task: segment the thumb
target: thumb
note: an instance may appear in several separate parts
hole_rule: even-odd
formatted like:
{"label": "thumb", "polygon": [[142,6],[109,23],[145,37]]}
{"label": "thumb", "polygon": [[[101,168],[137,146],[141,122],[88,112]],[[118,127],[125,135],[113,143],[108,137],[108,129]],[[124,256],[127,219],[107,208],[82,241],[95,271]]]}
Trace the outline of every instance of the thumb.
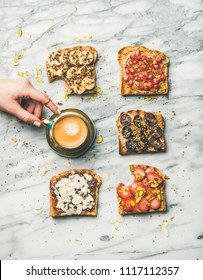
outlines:
{"label": "thumb", "polygon": [[11,109],[10,107],[9,113],[13,114],[18,119],[26,123],[35,125],[35,126],[39,127],[41,126],[41,122],[39,118],[34,115],[30,113],[24,109],[16,102],[15,107],[14,105]]}

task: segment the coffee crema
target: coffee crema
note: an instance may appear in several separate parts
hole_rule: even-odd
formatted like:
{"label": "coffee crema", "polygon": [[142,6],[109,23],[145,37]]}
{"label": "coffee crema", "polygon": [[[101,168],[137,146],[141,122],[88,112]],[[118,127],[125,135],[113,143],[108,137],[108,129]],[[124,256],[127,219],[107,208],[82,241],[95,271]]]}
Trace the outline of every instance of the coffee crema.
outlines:
{"label": "coffee crema", "polygon": [[79,147],[85,140],[87,136],[88,132],[87,126],[86,125],[84,121],[79,117],[74,115],[70,115],[63,118],[59,120],[54,124],[53,131],[53,135],[57,143],[62,147],[71,149]]}

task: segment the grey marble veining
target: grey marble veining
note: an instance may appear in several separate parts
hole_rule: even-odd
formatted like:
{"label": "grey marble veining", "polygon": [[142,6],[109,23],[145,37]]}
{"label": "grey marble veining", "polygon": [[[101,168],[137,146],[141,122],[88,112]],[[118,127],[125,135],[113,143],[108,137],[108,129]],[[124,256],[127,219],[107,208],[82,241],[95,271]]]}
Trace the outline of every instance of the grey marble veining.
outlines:
{"label": "grey marble veining", "polygon": [[[0,112],[0,151],[1,155],[0,204],[0,259],[203,259],[203,219],[202,157],[203,121],[202,82],[202,2],[197,0],[191,1],[176,0],[166,1],[155,0],[135,1],[114,0],[108,1],[23,1],[6,1],[0,0],[1,33],[0,48],[0,78],[17,78],[18,71],[29,71],[29,78],[33,85],[47,92],[55,102],[64,103],[60,108],[74,107],[84,110],[95,122],[99,135],[103,135],[103,143],[95,144],[83,157],[71,160],[60,157],[50,149],[45,139],[45,131],[16,121],[13,117]],[[148,102],[143,97],[122,97],[119,92],[119,66],[117,62],[117,52],[121,47],[134,44],[160,50],[166,53],[170,60],[169,76],[170,82],[170,92],[168,97],[159,97],[155,100]],[[104,178],[100,191],[98,217],[73,217],[54,219],[49,216],[49,180],[54,174],[70,168],[92,168]],[[97,77],[97,85],[103,89],[102,97],[91,101],[88,96],[82,97],[74,96],[65,101],[64,96],[64,83],[58,80],[48,85],[46,75],[45,60],[49,53],[58,46],[62,48],[77,45],[90,45],[98,49],[99,59],[96,65]],[[127,167],[132,163],[149,164],[162,169],[170,178],[166,186],[168,212],[159,215],[125,216],[122,221],[117,213],[116,186],[119,182],[129,182],[133,179]],[[167,153],[126,156],[119,156],[115,122],[119,112],[131,109],[138,109],[161,112],[166,119],[166,131]],[[33,71],[40,64],[43,70],[43,83],[37,83]],[[13,66],[13,57],[22,52],[23,47],[27,49],[17,68]],[[169,237],[165,236],[160,226],[163,220],[168,220]],[[43,176],[38,175],[41,168],[46,168],[47,173]],[[19,38],[17,33],[21,26],[24,34]],[[50,117],[50,112],[45,108],[43,116]],[[181,123],[184,118],[190,123],[186,126]],[[16,137],[18,141],[13,143],[11,137]],[[76,42],[76,38],[81,38],[81,43]]]}

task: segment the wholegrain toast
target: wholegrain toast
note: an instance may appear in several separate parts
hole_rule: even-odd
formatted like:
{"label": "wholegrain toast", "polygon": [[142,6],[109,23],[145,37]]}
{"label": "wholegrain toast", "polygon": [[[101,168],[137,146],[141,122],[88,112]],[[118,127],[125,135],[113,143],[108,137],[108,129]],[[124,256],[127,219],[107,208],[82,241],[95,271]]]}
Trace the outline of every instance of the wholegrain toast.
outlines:
{"label": "wholegrain toast", "polygon": [[128,214],[148,213],[159,212],[163,212],[167,210],[166,198],[165,191],[165,176],[161,170],[155,167],[147,165],[140,165],[134,164],[136,165],[130,165],[130,170],[134,177],[133,183],[127,186],[121,182],[117,187],[118,210],[119,214],[123,215]]}
{"label": "wholegrain toast", "polygon": [[164,135],[165,124],[164,123],[164,119],[162,115],[155,112],[146,112],[142,110],[130,110],[121,113],[117,119],[116,124],[118,131],[119,154],[124,155],[138,153],[145,153],[162,152],[166,150],[166,145]]}
{"label": "wholegrain toast", "polygon": [[51,82],[57,79],[63,79],[65,83],[65,95],[80,94],[94,94],[96,90],[95,79],[96,81],[96,74],[94,65],[97,59],[97,53],[96,49],[90,46],[78,46],[74,47],[68,48],[52,52],[47,59],[46,62],[47,73],[48,81]]}
{"label": "wholegrain toast", "polygon": [[166,95],[169,89],[168,82],[168,67],[169,59],[164,53],[157,50],[151,50],[143,46],[126,46],[119,50],[118,55],[118,61],[121,67],[120,72],[120,85],[121,95]]}
{"label": "wholegrain toast", "polygon": [[97,214],[98,198],[99,188],[102,182],[101,177],[91,170],[85,169],[75,169],[62,172],[57,175],[52,177],[50,181],[50,215],[53,217],[66,216],[75,215],[79,215],[96,216]]}

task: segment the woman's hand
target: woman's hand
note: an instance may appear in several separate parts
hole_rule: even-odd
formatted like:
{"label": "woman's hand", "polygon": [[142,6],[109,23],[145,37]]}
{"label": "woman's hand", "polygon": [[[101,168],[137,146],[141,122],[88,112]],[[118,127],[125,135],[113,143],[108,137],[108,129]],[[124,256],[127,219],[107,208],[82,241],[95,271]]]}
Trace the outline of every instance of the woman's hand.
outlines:
{"label": "woman's hand", "polygon": [[[40,119],[39,119],[42,113],[43,107],[44,105],[48,108],[54,113],[59,114],[60,112],[55,104],[51,100],[47,95],[34,88],[28,79],[24,78],[20,78],[22,79],[0,80],[0,110],[4,111],[17,117],[16,118],[25,122],[39,127],[41,124]],[[23,103],[25,104],[23,107]]]}

